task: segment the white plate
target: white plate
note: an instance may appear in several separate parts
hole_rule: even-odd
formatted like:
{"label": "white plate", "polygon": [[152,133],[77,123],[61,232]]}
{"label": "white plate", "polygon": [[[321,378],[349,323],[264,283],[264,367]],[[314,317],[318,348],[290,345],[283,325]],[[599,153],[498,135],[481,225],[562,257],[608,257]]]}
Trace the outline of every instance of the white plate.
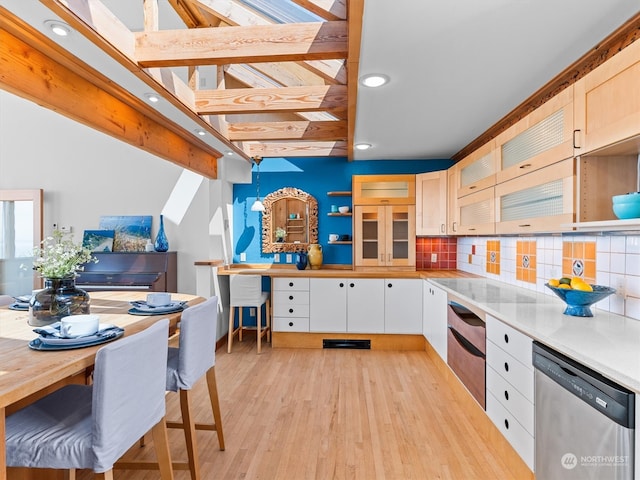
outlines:
{"label": "white plate", "polygon": [[[46,345],[81,345],[94,342],[113,332],[116,332],[122,329],[111,324],[100,324],[98,332],[95,334],[85,336],[70,338],[44,336],[40,335],[39,340]],[[104,332],[105,330],[109,330],[108,332]]]}

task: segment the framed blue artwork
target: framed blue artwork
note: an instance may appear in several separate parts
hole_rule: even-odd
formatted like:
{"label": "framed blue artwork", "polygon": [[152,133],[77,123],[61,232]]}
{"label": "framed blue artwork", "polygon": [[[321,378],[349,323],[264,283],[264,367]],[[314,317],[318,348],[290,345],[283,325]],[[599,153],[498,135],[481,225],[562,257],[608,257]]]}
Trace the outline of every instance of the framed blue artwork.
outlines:
{"label": "framed blue artwork", "polygon": [[145,245],[151,238],[152,216],[100,216],[99,229],[112,230],[115,232],[113,247],[113,251],[128,252],[140,252],[145,251]]}
{"label": "framed blue artwork", "polygon": [[115,232],[114,230],[85,230],[84,232],[82,246],[94,252],[112,252],[114,244]]}

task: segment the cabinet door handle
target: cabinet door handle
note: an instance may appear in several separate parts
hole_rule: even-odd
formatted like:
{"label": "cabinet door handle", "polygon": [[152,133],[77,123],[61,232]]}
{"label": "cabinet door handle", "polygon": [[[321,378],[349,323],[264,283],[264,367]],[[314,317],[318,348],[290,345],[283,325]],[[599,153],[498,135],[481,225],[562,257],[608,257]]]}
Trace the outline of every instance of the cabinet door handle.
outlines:
{"label": "cabinet door handle", "polygon": [[519,224],[518,226],[521,228],[528,227],[532,226],[530,225],[532,224]]}
{"label": "cabinet door handle", "polygon": [[478,188],[477,187],[476,185],[473,185],[469,186],[469,188],[470,190]]}
{"label": "cabinet door handle", "polygon": [[522,165],[518,168],[523,169],[529,168],[533,165],[529,163]]}
{"label": "cabinet door handle", "polygon": [[344,283],[342,281],[339,285],[340,288],[343,288],[344,287]]}
{"label": "cabinet door handle", "polygon": [[354,283],[350,283],[349,287],[350,286],[352,288],[355,286]]}
{"label": "cabinet door handle", "polygon": [[457,222],[453,222],[452,225],[452,231],[454,232],[458,231],[457,230],[456,226]]}
{"label": "cabinet door handle", "polygon": [[509,366],[508,362],[505,362],[504,364],[504,368],[507,373],[509,370]]}
{"label": "cabinet door handle", "polygon": [[504,334],[504,339],[505,343],[509,343],[509,338],[508,334]]}
{"label": "cabinet door handle", "polygon": [[576,141],[578,137],[578,133],[582,131],[579,129],[575,129],[577,130],[573,130],[573,147],[574,149],[578,149],[582,148],[582,147],[578,145]]}
{"label": "cabinet door handle", "polygon": [[509,429],[509,424],[508,419],[505,419],[504,422],[506,429]]}
{"label": "cabinet door handle", "polygon": [[388,288],[392,288],[393,284],[392,286],[392,283],[388,283],[387,287],[388,285]]}
{"label": "cabinet door handle", "polygon": [[509,398],[509,394],[507,390],[505,390],[504,393],[505,398],[508,402]]}
{"label": "cabinet door handle", "polygon": [[443,224],[445,223],[441,224],[440,229],[441,233],[445,233],[445,224]]}

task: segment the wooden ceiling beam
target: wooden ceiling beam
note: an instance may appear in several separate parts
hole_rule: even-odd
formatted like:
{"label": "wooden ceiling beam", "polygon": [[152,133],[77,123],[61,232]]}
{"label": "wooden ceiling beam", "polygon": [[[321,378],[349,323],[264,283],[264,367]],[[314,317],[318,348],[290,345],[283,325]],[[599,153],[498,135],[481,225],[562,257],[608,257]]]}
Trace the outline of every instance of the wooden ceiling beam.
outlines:
{"label": "wooden ceiling beam", "polygon": [[157,32],[140,32],[136,34],[136,45],[135,58],[139,65],[145,67],[172,66],[217,65],[236,63],[248,63],[335,59],[346,58],[348,49],[346,22],[318,22],[300,24],[264,25],[244,27],[206,28],[179,30],[168,30]]}
{"label": "wooden ceiling beam", "polygon": [[188,28],[212,27],[216,27],[220,25],[222,19],[204,12],[190,1],[180,0],[168,0],[170,4]]}
{"label": "wooden ceiling beam", "polygon": [[204,90],[195,92],[195,103],[198,114],[203,115],[255,113],[294,112],[317,111],[344,111],[347,107],[347,86],[326,86],[296,87],[257,89],[259,88],[219,90]]}
{"label": "wooden ceiling beam", "polygon": [[356,120],[356,107],[358,87],[359,68],[360,48],[361,44],[360,40],[362,35],[362,25],[364,6],[364,0],[349,0],[348,13],[349,47],[347,67],[348,73],[348,92],[347,96],[348,100],[347,110],[348,128],[347,146],[348,150],[348,160],[351,161],[354,157],[354,152]]}
{"label": "wooden ceiling beam", "polygon": [[347,149],[346,142],[339,141],[335,142],[315,142],[311,143],[299,142],[270,142],[266,144],[260,143],[245,144],[245,151],[249,156],[254,157],[258,156],[263,157],[317,157],[332,156],[345,157],[347,154]]}
{"label": "wooden ceiling beam", "polygon": [[322,121],[318,122],[300,121],[291,121],[287,122],[237,122],[228,124],[228,133],[230,141],[256,141],[279,140],[300,140],[313,141],[346,140],[347,132],[347,122],[343,121]]}
{"label": "wooden ceiling beam", "polygon": [[[97,86],[101,82],[97,78],[92,81],[59,63],[45,54],[38,44],[48,41],[35,31],[23,32],[20,39],[5,28],[14,29],[15,25],[8,25],[11,14],[0,7],[0,88],[32,101],[42,106],[148,152],[212,179],[217,178],[217,159],[223,155],[203,142],[188,141],[182,136],[150,118],[131,105]],[[28,38],[30,42],[26,43],[24,38]],[[48,47],[44,45],[45,52]]]}
{"label": "wooden ceiling beam", "polygon": [[[205,11],[216,16],[226,23],[233,26],[262,25],[274,25],[274,21],[262,15],[245,5],[235,0],[190,0],[198,5]],[[321,77],[325,82],[333,84],[346,84],[347,81],[345,69],[343,62],[335,60],[320,61],[310,60],[311,61],[299,62],[300,66],[307,69],[312,73]]]}

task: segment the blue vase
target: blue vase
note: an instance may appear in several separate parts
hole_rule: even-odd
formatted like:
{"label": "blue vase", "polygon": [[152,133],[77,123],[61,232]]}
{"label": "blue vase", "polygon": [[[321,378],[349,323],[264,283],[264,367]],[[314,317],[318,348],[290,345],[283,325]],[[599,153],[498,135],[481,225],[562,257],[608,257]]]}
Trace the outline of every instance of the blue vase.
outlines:
{"label": "blue vase", "polygon": [[159,230],[154,243],[154,248],[156,252],[167,252],[169,248],[169,245],[164,229],[163,215],[160,215],[160,225]]}
{"label": "blue vase", "polygon": [[307,258],[307,254],[304,252],[300,252],[302,253],[298,253],[298,255],[296,265],[297,269],[302,270],[306,269],[308,259]]}

